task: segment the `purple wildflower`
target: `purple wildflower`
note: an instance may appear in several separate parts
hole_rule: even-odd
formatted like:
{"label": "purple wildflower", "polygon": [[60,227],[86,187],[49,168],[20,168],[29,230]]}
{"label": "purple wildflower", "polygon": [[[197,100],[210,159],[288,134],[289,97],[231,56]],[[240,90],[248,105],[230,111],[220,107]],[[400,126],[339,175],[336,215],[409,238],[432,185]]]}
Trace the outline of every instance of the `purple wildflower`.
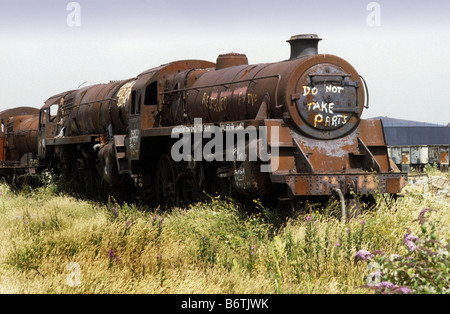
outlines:
{"label": "purple wildflower", "polygon": [[254,255],[255,251],[255,246],[252,246],[251,250],[250,255]]}
{"label": "purple wildflower", "polygon": [[360,223],[363,227],[365,225],[366,221],[361,221]]}
{"label": "purple wildflower", "polygon": [[388,293],[391,294],[411,294],[412,292],[409,288],[402,286],[400,287],[388,281],[378,283],[372,287],[384,294]]}
{"label": "purple wildflower", "polygon": [[412,252],[416,251],[418,247],[415,243],[410,241],[411,242],[408,242],[406,243],[408,247],[408,249]]}
{"label": "purple wildflower", "polygon": [[377,286],[377,288],[391,289],[395,289],[399,287],[388,281],[383,281],[385,282],[381,282],[375,286]]}
{"label": "purple wildflower", "polygon": [[404,242],[408,242],[410,241],[415,242],[419,239],[417,237],[411,234],[406,234],[404,237]]}
{"label": "purple wildflower", "polygon": [[364,286],[364,287],[372,289],[382,294],[411,294],[412,292],[408,287],[396,285],[388,281],[384,281],[376,284],[371,284]]}
{"label": "purple wildflower", "polygon": [[354,258],[355,262],[362,260],[366,261],[371,259],[374,255],[366,250],[361,250],[356,253]]}
{"label": "purple wildflower", "polygon": [[309,214],[306,218],[306,223],[309,223],[311,220],[312,218]]}
{"label": "purple wildflower", "polygon": [[418,238],[410,233],[407,233],[404,237],[404,242],[408,247],[411,252],[413,252],[418,248],[416,244],[415,243],[418,239]]}
{"label": "purple wildflower", "polygon": [[115,255],[114,251],[110,249],[109,248],[108,257],[110,260],[114,260],[118,261],[119,259],[119,257]]}
{"label": "purple wildflower", "polygon": [[335,247],[339,247],[342,245],[340,244],[336,241],[335,243]]}
{"label": "purple wildflower", "polygon": [[117,205],[114,205],[113,208],[113,214],[117,216],[118,212],[118,210]]}
{"label": "purple wildflower", "polygon": [[390,292],[392,293],[401,294],[411,294],[412,292],[409,288],[405,287],[399,287]]}
{"label": "purple wildflower", "polygon": [[202,238],[203,243],[206,245],[207,243],[207,238],[208,237],[204,236]]}

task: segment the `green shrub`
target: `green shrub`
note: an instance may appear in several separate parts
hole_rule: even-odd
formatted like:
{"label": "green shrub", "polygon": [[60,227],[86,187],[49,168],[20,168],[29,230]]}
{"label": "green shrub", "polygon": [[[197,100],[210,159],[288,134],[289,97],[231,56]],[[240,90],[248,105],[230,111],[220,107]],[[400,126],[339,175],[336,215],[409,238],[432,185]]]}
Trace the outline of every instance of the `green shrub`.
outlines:
{"label": "green shrub", "polygon": [[403,239],[403,241],[407,248],[408,253],[402,256],[398,254],[394,254],[387,258],[383,251],[377,251],[370,253],[367,251],[358,251],[355,257],[355,261],[362,260],[369,261],[369,269],[376,269],[367,279],[367,285],[363,286],[374,290],[379,293],[400,293],[429,294],[446,294],[450,293],[450,259],[449,257],[450,245],[448,240],[438,239],[436,232],[437,222],[429,221],[425,214],[434,210],[427,208],[421,211],[418,218],[413,221],[419,223],[422,234],[418,237],[413,234],[409,228]]}

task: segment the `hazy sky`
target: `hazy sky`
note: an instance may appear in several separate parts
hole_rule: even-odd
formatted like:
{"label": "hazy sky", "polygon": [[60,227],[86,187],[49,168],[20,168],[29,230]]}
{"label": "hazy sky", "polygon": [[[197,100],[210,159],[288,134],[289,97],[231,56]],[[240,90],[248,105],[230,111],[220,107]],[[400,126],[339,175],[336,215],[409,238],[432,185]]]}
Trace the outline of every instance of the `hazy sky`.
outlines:
{"label": "hazy sky", "polygon": [[357,0],[275,1],[239,0],[218,1],[212,0],[171,0],[79,0],[79,26],[69,26],[77,21],[67,7],[71,0],[0,0],[0,110],[20,106],[40,107],[52,95],[76,88],[87,81],[86,85],[131,78],[148,69],[169,62],[182,59],[202,59],[215,62],[218,54],[229,52],[246,53],[250,63],[275,62],[287,59],[291,55],[286,41],[290,36],[303,33],[316,33],[324,40],[319,43],[319,52],[337,55],[349,61],[366,80],[370,90],[370,109],[365,111],[363,117],[386,116],[405,119],[446,124],[450,122],[450,0],[430,0],[426,1],[404,0],[376,1],[379,6],[379,26],[368,22],[368,16],[375,13],[368,10],[369,1]]}

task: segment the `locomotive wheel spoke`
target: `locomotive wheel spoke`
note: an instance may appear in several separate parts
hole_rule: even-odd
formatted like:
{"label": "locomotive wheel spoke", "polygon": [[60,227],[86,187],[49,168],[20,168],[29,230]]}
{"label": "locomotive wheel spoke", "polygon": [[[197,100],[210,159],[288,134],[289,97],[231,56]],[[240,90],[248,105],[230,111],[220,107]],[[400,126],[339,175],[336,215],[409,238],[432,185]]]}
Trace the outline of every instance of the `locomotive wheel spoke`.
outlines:
{"label": "locomotive wheel spoke", "polygon": [[182,182],[181,195],[182,193],[182,200],[185,206],[186,205],[192,203],[195,199],[196,195],[196,191],[194,187],[195,184],[194,180],[190,179],[184,179]]}
{"label": "locomotive wheel spoke", "polygon": [[179,190],[177,185],[177,181],[178,173],[176,164],[169,155],[165,154],[160,159],[158,163],[156,179],[157,196],[157,200],[160,205],[165,205],[170,207],[177,205],[178,201],[178,196]]}

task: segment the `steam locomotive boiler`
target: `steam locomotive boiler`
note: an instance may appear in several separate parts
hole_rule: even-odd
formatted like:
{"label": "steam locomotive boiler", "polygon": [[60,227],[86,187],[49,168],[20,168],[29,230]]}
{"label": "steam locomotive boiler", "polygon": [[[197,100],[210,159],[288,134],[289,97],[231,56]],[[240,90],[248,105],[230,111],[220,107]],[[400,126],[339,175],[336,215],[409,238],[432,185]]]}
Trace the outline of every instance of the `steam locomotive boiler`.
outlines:
{"label": "steam locomotive boiler", "polygon": [[[37,159],[41,165],[59,165],[85,192],[134,194],[142,201],[155,200],[158,204],[170,206],[195,200],[204,192],[211,193],[217,191],[230,196],[258,197],[282,201],[292,201],[304,197],[325,197],[336,193],[344,199],[356,194],[369,195],[375,192],[398,194],[405,184],[406,174],[395,171],[389,159],[381,121],[360,119],[364,109],[368,104],[368,92],[364,80],[348,62],[336,56],[318,53],[318,35],[297,35],[290,38],[291,57],[281,62],[250,65],[245,55],[234,53],[220,55],[215,63],[198,60],[176,61],[144,72],[132,79],[87,87],[67,92],[51,97],[39,113],[39,129],[37,141]],[[236,145],[230,146],[226,139],[237,139]]]}
{"label": "steam locomotive boiler", "polygon": [[41,169],[37,160],[38,127],[39,128],[38,118],[39,110],[31,107],[20,107],[0,112],[0,175],[5,177],[16,178],[29,173],[35,173]]}

